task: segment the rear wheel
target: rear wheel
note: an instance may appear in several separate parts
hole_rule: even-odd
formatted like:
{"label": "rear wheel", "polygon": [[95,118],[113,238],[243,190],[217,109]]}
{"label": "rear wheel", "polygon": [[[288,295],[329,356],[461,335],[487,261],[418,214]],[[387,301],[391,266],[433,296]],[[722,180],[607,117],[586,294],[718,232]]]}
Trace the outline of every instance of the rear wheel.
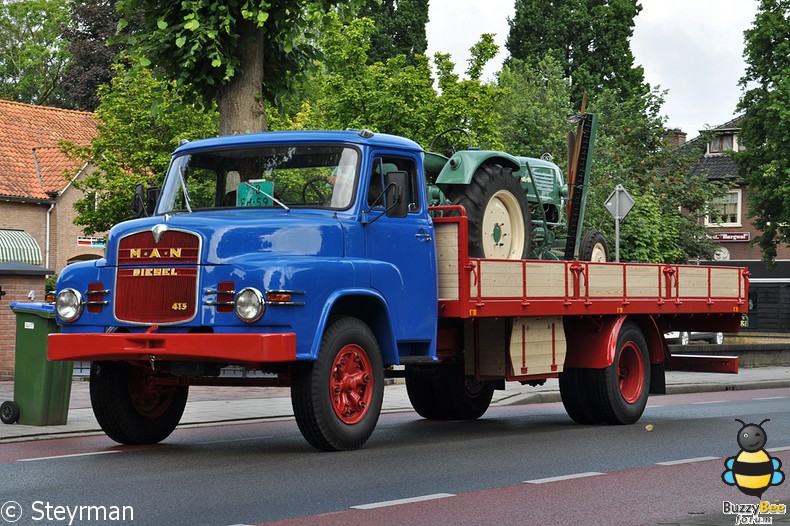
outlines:
{"label": "rear wheel", "polygon": [[443,401],[438,397],[434,388],[436,373],[435,368],[425,369],[410,367],[406,367],[406,373],[405,380],[408,397],[415,411],[424,418],[429,419],[447,419],[447,410]]}
{"label": "rear wheel", "polygon": [[407,390],[409,397],[416,412],[427,419],[462,420],[472,420],[480,418],[487,410],[492,400],[495,385],[495,381],[478,381],[472,377],[464,376],[463,366],[441,365],[433,369],[417,370],[407,373]]}
{"label": "rear wheel", "polygon": [[618,337],[614,362],[607,368],[590,370],[590,386],[593,403],[604,422],[611,424],[632,424],[639,420],[645,408],[650,388],[649,359],[646,340],[640,328],[634,322],[626,321],[621,327]]}
{"label": "rear wheel", "polygon": [[526,257],[530,247],[531,225],[525,192],[517,178],[513,177],[511,169],[495,164],[479,166],[470,184],[452,186],[448,191],[449,197],[453,204],[464,206],[468,217],[469,256],[473,257],[502,259],[522,259]]}
{"label": "rear wheel", "polygon": [[295,369],[292,387],[292,402],[297,424],[305,439],[317,449],[328,451],[358,449],[370,438],[378,419],[383,399],[383,366],[378,344],[374,335],[367,325],[357,318],[341,317],[331,322],[323,335],[318,357],[315,362],[302,363]]}
{"label": "rear wheel", "polygon": [[590,378],[591,370],[578,368],[566,368],[559,376],[559,383],[561,398],[564,406],[568,415],[576,422],[583,425],[600,423],[602,420],[592,402],[590,394]]}
{"label": "rear wheel", "polygon": [[583,261],[598,262],[605,262],[609,260],[608,245],[604,236],[599,231],[591,230],[584,233],[581,239],[579,250],[579,260]]}
{"label": "rear wheel", "polygon": [[90,382],[90,397],[94,414],[103,431],[112,439],[123,444],[152,444],[162,441],[171,434],[181,419],[188,398],[188,386],[157,385],[152,382],[153,376],[149,369],[141,366],[133,366],[124,362],[94,362],[91,367]]}

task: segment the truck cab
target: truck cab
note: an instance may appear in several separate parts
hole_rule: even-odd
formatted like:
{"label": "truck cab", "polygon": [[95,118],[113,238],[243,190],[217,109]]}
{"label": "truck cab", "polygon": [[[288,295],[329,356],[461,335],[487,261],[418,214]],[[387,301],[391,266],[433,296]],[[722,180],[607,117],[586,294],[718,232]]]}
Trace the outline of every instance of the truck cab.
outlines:
{"label": "truck cab", "polygon": [[[219,376],[222,368],[235,363],[287,378],[297,375],[291,369],[300,362],[313,363],[318,359],[324,338],[333,322],[347,318],[358,320],[375,339],[383,366],[434,360],[437,325],[437,277],[433,227],[426,200],[422,148],[409,139],[362,131],[290,132],[238,135],[185,143],[175,151],[152,215],[116,225],[109,234],[105,259],[71,265],[62,272],[57,286],[57,310],[64,335],[50,344],[50,358],[93,360],[94,377],[124,361],[124,377],[132,371],[151,371],[158,382],[189,383],[188,378]],[[67,335],[79,334],[82,342],[77,349]],[[150,384],[152,375],[146,372],[141,382]]]}

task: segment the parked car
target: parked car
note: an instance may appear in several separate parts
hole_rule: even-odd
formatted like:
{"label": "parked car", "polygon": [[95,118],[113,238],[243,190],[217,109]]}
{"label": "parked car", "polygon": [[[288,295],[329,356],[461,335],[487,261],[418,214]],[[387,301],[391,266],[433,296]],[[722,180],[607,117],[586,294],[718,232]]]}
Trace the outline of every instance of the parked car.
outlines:
{"label": "parked car", "polygon": [[724,337],[722,332],[676,332],[669,332],[664,334],[666,340],[668,344],[673,344],[688,345],[692,341],[707,341],[709,344],[722,345]]}

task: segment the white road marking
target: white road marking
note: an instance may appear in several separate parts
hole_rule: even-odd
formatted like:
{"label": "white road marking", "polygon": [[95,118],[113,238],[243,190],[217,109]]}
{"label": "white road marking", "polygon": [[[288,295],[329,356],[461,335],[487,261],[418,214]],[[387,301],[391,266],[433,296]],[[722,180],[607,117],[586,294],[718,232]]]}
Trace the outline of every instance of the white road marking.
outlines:
{"label": "white road marking", "polygon": [[16,461],[21,462],[48,460],[66,458],[78,457],[98,455],[117,453],[123,452],[119,450],[113,450],[111,451],[103,451],[83,453],[52,456],[45,457],[31,458],[19,459]]}
{"label": "white road marking", "polygon": [[722,457],[705,456],[707,457],[701,457],[669,461],[655,463],[658,465],[665,466],[670,466],[690,463],[701,462],[711,460],[716,460]]}
{"label": "white road marking", "polygon": [[525,481],[522,483],[529,484],[540,484],[573,479],[589,477],[605,474],[601,472],[585,472],[583,473],[579,473],[561,476],[551,477],[541,479],[537,479]]}
{"label": "white road marking", "polygon": [[697,405],[714,404],[727,402],[724,400],[716,400],[714,401],[707,401],[693,402],[692,405]]}
{"label": "white road marking", "polygon": [[781,396],[775,396],[773,397],[765,397],[753,398],[753,400],[768,400],[785,399],[789,397]]}
{"label": "white road marking", "polygon": [[790,446],[785,446],[783,447],[767,448],[766,451],[771,452],[777,452],[786,451],[790,450]]}
{"label": "white road marking", "polygon": [[443,493],[436,493],[438,494],[427,495],[409,498],[400,499],[367,504],[351,506],[352,509],[366,510],[398,505],[433,500],[455,496],[455,494]]}

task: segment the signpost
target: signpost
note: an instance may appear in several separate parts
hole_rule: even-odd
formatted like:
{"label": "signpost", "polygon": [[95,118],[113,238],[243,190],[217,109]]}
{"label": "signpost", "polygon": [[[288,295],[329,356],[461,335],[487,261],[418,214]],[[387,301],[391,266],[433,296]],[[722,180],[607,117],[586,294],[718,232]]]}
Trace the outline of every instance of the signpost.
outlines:
{"label": "signpost", "polygon": [[620,220],[624,219],[633,207],[635,203],[634,198],[629,194],[621,184],[618,184],[615,189],[610,195],[605,202],[606,207],[615,218],[615,261],[620,262],[619,252],[620,244]]}

